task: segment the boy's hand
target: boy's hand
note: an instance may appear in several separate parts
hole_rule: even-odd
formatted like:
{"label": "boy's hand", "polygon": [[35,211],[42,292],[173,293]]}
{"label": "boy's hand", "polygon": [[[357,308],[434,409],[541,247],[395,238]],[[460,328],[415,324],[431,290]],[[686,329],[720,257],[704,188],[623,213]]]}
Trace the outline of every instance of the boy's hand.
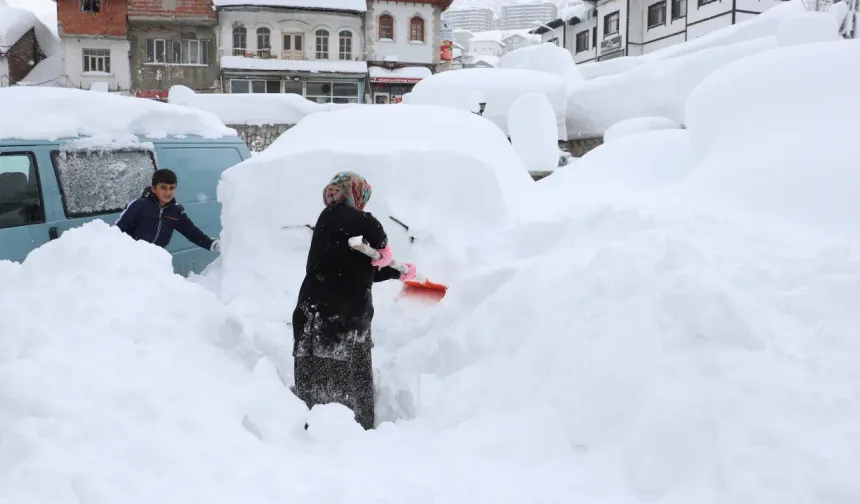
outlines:
{"label": "boy's hand", "polygon": [[220,252],[220,243],[219,239],[215,239],[212,243],[210,250],[216,252]]}

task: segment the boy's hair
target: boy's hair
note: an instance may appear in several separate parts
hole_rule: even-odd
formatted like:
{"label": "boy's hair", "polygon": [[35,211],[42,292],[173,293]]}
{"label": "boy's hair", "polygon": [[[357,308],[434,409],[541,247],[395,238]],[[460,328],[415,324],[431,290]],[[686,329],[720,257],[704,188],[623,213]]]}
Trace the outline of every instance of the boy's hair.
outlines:
{"label": "boy's hair", "polygon": [[155,171],[152,177],[152,186],[156,186],[161,183],[172,185],[177,185],[177,176],[172,170],[168,169],[160,169]]}

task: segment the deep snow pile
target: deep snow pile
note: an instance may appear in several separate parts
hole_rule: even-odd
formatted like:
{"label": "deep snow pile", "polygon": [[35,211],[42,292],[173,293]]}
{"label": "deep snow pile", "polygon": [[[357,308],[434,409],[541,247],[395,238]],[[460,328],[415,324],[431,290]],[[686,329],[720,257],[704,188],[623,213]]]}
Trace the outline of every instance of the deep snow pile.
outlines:
{"label": "deep snow pile", "polygon": [[558,144],[555,138],[555,119],[551,105],[544,95],[537,93],[529,93],[517,99],[510,108],[508,115],[508,128],[512,145],[515,151],[527,169],[531,172],[538,172],[553,171],[559,164],[559,151]]}
{"label": "deep snow pile", "polygon": [[[618,121],[637,117],[662,116],[683,124],[685,102],[692,90],[714,70],[731,62],[782,46],[805,42],[833,40],[838,37],[837,27],[831,14],[818,12],[806,13],[800,6],[800,12],[776,17],[781,22],[768,35],[743,39],[737,42],[706,46],[693,51],[680,52],[672,57],[660,58],[636,57],[643,58],[635,67],[616,74],[586,81],[579,86],[571,86],[567,100],[567,133],[570,138],[599,135]],[[672,47],[682,47],[700,41],[696,40]],[[778,29],[783,24],[787,25],[783,30]],[[736,26],[756,21],[750,20]],[[831,31],[826,30],[827,26],[833,27]]]}
{"label": "deep snow pile", "polygon": [[680,125],[676,121],[663,117],[638,117],[620,121],[607,129],[603,136],[604,143],[631,135],[649,131],[672,129],[679,129]]}
{"label": "deep snow pile", "polygon": [[517,98],[532,92],[538,92],[547,96],[556,115],[559,139],[566,139],[565,120],[566,92],[567,80],[550,72],[512,68],[494,68],[490,69],[468,69],[437,73],[416,84],[403,102],[411,104],[438,105],[472,112],[476,109],[475,97],[480,95],[487,105],[483,116],[493,122],[503,131],[507,132],[507,116],[510,106]]}
{"label": "deep snow pile", "polygon": [[0,139],[17,139],[54,140],[58,138],[84,136],[110,140],[127,140],[130,135],[141,135],[156,138],[172,135],[196,135],[209,138],[236,135],[236,131],[227,127],[212,113],[160,102],[116,95],[107,93],[98,93],[68,88],[10,87],[0,89],[0,109],[5,117],[11,117],[17,120],[0,120]]}
{"label": "deep snow pile", "polygon": [[352,106],[348,104],[320,104],[310,101],[299,95],[289,93],[280,94],[199,94],[187,87],[176,85],[171,87],[168,96],[168,102],[175,105],[181,105],[214,113],[224,124],[239,125],[296,124],[307,115],[318,112]]}
{"label": "deep snow pile", "polygon": [[523,47],[510,52],[502,56],[499,61],[499,68],[515,68],[542,71],[565,77],[571,83],[576,83],[583,80],[570,52],[552,43],[543,43]]}

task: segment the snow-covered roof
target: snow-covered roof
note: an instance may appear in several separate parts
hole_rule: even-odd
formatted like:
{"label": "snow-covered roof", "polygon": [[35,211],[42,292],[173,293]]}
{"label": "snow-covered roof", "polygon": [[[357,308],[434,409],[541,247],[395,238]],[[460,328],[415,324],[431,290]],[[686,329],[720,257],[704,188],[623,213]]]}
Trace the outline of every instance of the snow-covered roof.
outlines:
{"label": "snow-covered roof", "polygon": [[37,64],[29,73],[26,77],[17,83],[18,85],[39,86],[61,86],[60,80],[62,76],[62,56],[58,54],[57,55],[49,56]]}
{"label": "snow-covered roof", "polygon": [[359,12],[366,12],[367,8],[365,0],[213,0],[214,7],[255,6],[278,7],[308,9],[333,10],[339,10]]}
{"label": "snow-covered roof", "polygon": [[498,67],[500,59],[501,58],[497,56],[487,55],[481,56],[475,56],[471,62],[471,64],[476,65],[479,63],[484,63],[493,67]]}
{"label": "snow-covered roof", "polygon": [[594,4],[586,3],[579,3],[559,10],[558,18],[564,22],[567,22],[575,17],[585,21],[589,12],[595,8]]}
{"label": "snow-covered roof", "polygon": [[128,139],[130,135],[141,135],[151,137],[161,137],[179,135],[194,135],[211,138],[237,135],[236,131],[227,127],[212,113],[160,102],[106,93],[92,92],[73,88],[51,87],[13,86],[0,89],[0,109],[5,117],[11,117],[17,120],[0,121],[0,139],[54,140],[66,137],[93,137],[101,139]]}
{"label": "snow-covered roof", "polygon": [[395,82],[410,83],[417,82],[432,75],[432,73],[428,68],[416,66],[412,67],[405,67],[392,70],[381,67],[372,66],[368,68],[370,80],[377,82]]}
{"label": "snow-covered roof", "polygon": [[367,64],[363,61],[319,60],[260,59],[256,58],[248,58],[240,56],[223,56],[221,60],[221,69],[269,71],[292,71],[318,73],[342,73],[367,74]]}
{"label": "snow-covered roof", "polygon": [[31,29],[34,29],[39,45],[46,56],[52,56],[58,54],[60,49],[60,40],[32,11],[24,9],[8,6],[4,0],[0,0],[0,52],[4,52],[12,46]]}

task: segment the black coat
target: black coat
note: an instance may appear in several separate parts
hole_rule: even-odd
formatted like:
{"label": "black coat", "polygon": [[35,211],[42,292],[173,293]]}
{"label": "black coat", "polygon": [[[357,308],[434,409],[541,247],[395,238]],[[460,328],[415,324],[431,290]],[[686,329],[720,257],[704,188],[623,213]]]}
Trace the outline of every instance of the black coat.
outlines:
{"label": "black coat", "polygon": [[316,223],[308,255],[305,278],[300,289],[297,305],[293,315],[294,355],[300,357],[313,356],[348,360],[351,350],[351,343],[363,343],[370,338],[370,324],[374,313],[371,290],[374,282],[400,278],[400,272],[390,267],[379,269],[371,264],[371,258],[349,247],[348,239],[361,235],[374,250],[387,246],[387,237],[381,223],[370,214],[344,204],[331,204],[323,210]]}
{"label": "black coat", "polygon": [[115,224],[120,230],[135,239],[149,242],[161,247],[166,247],[171,240],[174,230],[179,232],[194,244],[210,251],[214,240],[196,226],[187,214],[183,206],[174,199],[162,208],[156,197],[148,187],[143,193],[141,197],[131,202],[122,213]]}

